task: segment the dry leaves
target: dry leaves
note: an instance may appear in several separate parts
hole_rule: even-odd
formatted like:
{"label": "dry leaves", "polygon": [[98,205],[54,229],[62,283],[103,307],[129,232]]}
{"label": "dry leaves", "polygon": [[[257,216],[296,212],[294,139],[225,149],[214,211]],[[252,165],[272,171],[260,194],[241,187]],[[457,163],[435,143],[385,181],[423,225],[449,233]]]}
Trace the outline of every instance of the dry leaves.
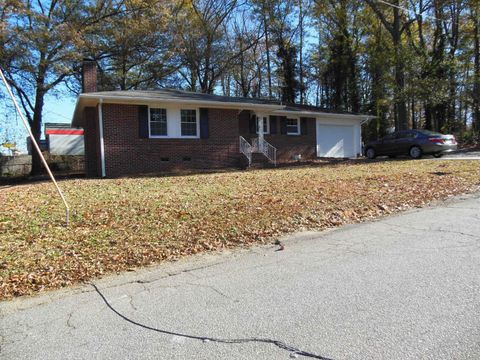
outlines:
{"label": "dry leaves", "polygon": [[320,229],[361,221],[423,205],[435,199],[442,199],[456,194],[479,190],[480,172],[477,161],[458,162],[397,161],[381,163],[328,165],[252,171],[170,177],[103,180],[70,180],[60,182],[73,209],[71,227],[63,227],[63,209],[51,184],[44,183],[0,190],[0,300],[60,287],[88,280],[106,273],[117,272],[202,252],[266,242],[273,237],[303,229]]}

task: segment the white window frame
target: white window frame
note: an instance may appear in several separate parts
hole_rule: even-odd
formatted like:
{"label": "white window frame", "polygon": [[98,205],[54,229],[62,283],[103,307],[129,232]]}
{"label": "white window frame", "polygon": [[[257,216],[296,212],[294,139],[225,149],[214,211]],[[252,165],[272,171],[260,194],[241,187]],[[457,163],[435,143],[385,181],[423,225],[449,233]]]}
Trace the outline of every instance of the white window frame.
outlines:
{"label": "white window frame", "polygon": [[[270,133],[270,116],[263,116],[264,121],[266,124],[266,131],[263,132],[264,135],[269,135]],[[259,128],[258,123],[260,117],[257,116],[256,119],[256,133],[258,136],[259,132]],[[265,129],[265,126],[264,127]]]}
{"label": "white window frame", "polygon": [[[196,139],[200,138],[200,128],[199,109],[197,108],[181,108],[177,111],[179,111],[180,131],[180,138],[185,138]],[[182,135],[182,128],[181,130],[182,121],[181,114],[182,110],[184,110],[195,111],[196,117],[195,115],[196,121],[196,135]]]}
{"label": "white window frame", "polygon": [[[167,109],[163,107],[150,107],[149,105],[148,110],[148,124],[149,138],[169,138],[168,125],[168,109]],[[165,110],[166,116],[167,135],[152,135],[151,132],[151,109],[161,109]]]}
{"label": "white window frame", "polygon": [[[148,134],[149,138],[154,139],[200,139],[200,112],[199,108],[193,107],[188,107],[182,108],[177,106],[173,106],[164,104],[152,105],[148,105]],[[151,122],[150,109],[165,109],[167,116],[167,135],[151,135]],[[196,136],[182,136],[181,129],[181,110],[190,110],[195,111],[196,115]]]}
{"label": "white window frame", "polygon": [[286,121],[291,120],[296,120],[297,122],[297,132],[289,132],[288,129],[288,123],[286,125],[286,134],[288,135],[292,135],[297,136],[301,134],[301,122],[299,117],[287,117]]}

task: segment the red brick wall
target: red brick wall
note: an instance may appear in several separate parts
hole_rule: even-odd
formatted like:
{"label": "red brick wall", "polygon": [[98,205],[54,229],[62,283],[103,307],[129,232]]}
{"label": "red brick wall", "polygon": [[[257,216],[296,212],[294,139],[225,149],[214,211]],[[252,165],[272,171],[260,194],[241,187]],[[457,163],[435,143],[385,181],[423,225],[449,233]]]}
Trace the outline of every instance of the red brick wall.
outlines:
{"label": "red brick wall", "polygon": [[95,61],[90,61],[86,60],[83,62],[82,75],[82,93],[97,92],[97,65]]}
{"label": "red brick wall", "polygon": [[88,107],[84,109],[85,123],[84,129],[85,155],[85,169],[87,177],[96,177],[101,174],[99,134],[98,131],[98,112],[96,108],[92,107]]}
{"label": "red brick wall", "polygon": [[183,169],[198,169],[236,167],[240,165],[238,114],[238,110],[208,109],[209,123],[209,137],[205,139],[145,139],[139,137],[138,105],[103,104],[103,111],[105,160],[107,178],[131,174],[148,173],[156,173],[164,171],[173,171]]}
{"label": "red brick wall", "polygon": [[[277,162],[283,162],[293,160],[294,156],[300,154],[303,160],[316,158],[316,122],[314,118],[306,118],[307,134],[303,135],[291,135],[281,134],[280,117],[277,117],[276,134],[268,135],[264,136],[265,140],[277,148]],[[247,141],[251,142],[251,138],[258,137],[258,134],[251,134],[249,126],[250,112],[248,111],[243,111],[240,115],[240,135],[244,137]]]}

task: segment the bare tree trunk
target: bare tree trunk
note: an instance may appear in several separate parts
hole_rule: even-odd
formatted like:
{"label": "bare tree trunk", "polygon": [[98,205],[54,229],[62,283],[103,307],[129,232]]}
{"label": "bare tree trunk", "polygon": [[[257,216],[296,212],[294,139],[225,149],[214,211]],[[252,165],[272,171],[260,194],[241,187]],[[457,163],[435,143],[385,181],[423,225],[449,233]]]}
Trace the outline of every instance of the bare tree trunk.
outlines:
{"label": "bare tree trunk", "polygon": [[427,103],[424,104],[425,112],[425,129],[429,130],[433,130],[432,112],[431,105]]}
{"label": "bare tree trunk", "polygon": [[412,125],[412,129],[416,129],[418,128],[416,118],[415,103],[415,99],[412,95],[411,102],[411,115]]}
{"label": "bare tree trunk", "polygon": [[[242,53],[239,58],[240,82],[241,92],[243,97],[247,97],[249,92],[245,75],[245,56],[243,52]],[[240,49],[243,49],[243,40],[244,39],[240,38]]]}
{"label": "bare tree trunk", "polygon": [[[37,87],[35,101],[35,107],[33,115],[33,122],[31,126],[31,130],[33,134],[35,140],[40,144],[41,131],[42,119],[42,115],[44,104],[44,99],[43,84],[38,86]],[[41,174],[42,170],[42,166],[41,157],[37,152],[32,146],[32,164],[31,175],[33,176]]]}
{"label": "bare tree trunk", "polygon": [[465,103],[464,107],[463,122],[463,126],[464,130],[467,130],[468,120],[469,108],[468,103]]}
{"label": "bare tree trunk", "polygon": [[127,71],[126,66],[127,68],[125,52],[123,50],[122,52],[122,66],[121,68],[122,72],[120,82],[120,86],[121,90],[126,90],[127,88]]}
{"label": "bare tree trunk", "polygon": [[[400,14],[398,8],[393,8],[394,15],[393,32],[392,34],[395,51],[395,80],[396,84],[395,91],[395,96],[397,107],[398,121],[398,126],[397,130],[404,130],[408,129],[408,124],[406,103],[404,99],[403,91],[405,87],[404,63],[402,58],[402,54]],[[395,0],[395,4],[399,7],[399,0]]]}
{"label": "bare tree trunk", "polygon": [[269,34],[269,30],[266,11],[265,4],[263,6],[263,22],[265,34],[266,58],[267,56],[267,70],[268,88],[269,98],[273,98],[272,91],[271,67],[270,56]]}
{"label": "bare tree trunk", "polygon": [[401,25],[400,1],[396,0],[392,2],[393,6],[393,22],[390,22],[387,17],[379,8],[374,0],[366,0],[370,7],[372,8],[392,37],[395,54],[395,87],[394,91],[396,120],[395,119],[396,129],[400,130],[408,129],[407,108],[403,93],[405,86],[405,70],[403,58],[403,52],[401,40],[401,36],[408,24]]}
{"label": "bare tree trunk", "polygon": [[299,56],[299,69],[300,91],[300,104],[304,104],[305,99],[304,98],[305,92],[304,79],[303,74],[304,76],[303,61],[303,54],[304,32],[304,23],[303,4],[303,0],[299,0],[299,29],[300,33]]}
{"label": "bare tree trunk", "polygon": [[474,22],[474,77],[473,100],[474,127],[476,131],[480,132],[480,18],[479,20],[480,15],[478,9],[479,8],[471,9]]}

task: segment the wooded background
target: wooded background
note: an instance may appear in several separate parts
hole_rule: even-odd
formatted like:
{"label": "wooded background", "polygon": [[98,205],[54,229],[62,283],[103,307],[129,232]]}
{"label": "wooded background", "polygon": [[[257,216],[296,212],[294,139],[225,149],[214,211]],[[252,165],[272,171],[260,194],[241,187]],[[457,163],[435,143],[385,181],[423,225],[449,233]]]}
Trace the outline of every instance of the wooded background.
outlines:
{"label": "wooded background", "polygon": [[94,0],[34,1],[0,0],[0,63],[19,99],[35,135],[40,137],[43,109],[46,95],[63,91],[80,92],[80,62],[86,58],[96,60],[100,68],[100,90],[174,88],[232,96],[274,98],[284,102],[315,105],[331,110],[366,113],[378,116],[364,130],[366,139],[382,136],[389,129],[423,128],[457,134],[464,140],[475,140],[480,129],[480,0],[176,0]]}

